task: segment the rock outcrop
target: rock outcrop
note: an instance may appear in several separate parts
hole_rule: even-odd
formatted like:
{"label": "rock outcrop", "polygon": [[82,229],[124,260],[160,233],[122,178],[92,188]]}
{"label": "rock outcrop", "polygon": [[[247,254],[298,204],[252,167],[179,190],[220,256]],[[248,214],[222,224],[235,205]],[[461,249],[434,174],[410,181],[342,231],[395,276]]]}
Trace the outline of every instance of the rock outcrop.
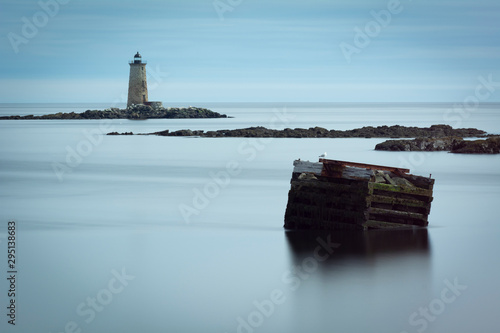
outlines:
{"label": "rock outcrop", "polygon": [[59,113],[40,116],[35,116],[31,115],[25,116],[8,116],[0,117],[0,120],[18,120],[57,119],[161,119],[184,118],[227,118],[227,115],[221,114],[207,109],[194,107],[182,108],[152,108],[151,106],[143,105],[135,105],[125,109],[112,108],[104,110],[88,110],[82,113],[77,113],[73,112],[69,113]]}
{"label": "rock outcrop", "polygon": [[270,137],[277,138],[368,138],[376,137],[385,138],[402,138],[425,137],[441,138],[450,136],[465,137],[478,137],[487,134],[484,131],[472,128],[466,129],[454,129],[450,126],[446,125],[434,125],[428,128],[407,127],[396,125],[395,126],[365,127],[357,129],[343,131],[337,130],[329,130],[319,127],[315,127],[307,129],[299,128],[292,129],[288,128],[281,130],[270,129],[263,127],[253,127],[241,129],[209,131],[202,131],[182,130],[171,132],[168,130],[149,134],[164,136],[189,136],[212,137],[253,137],[266,138]]}
{"label": "rock outcrop", "polygon": [[463,141],[463,139],[459,137],[445,137],[441,138],[418,138],[411,140],[389,140],[382,143],[376,145],[375,150],[396,151],[451,151],[453,144],[457,141]]}
{"label": "rock outcrop", "polygon": [[500,136],[492,136],[486,139],[474,140],[465,140],[460,137],[428,138],[417,138],[413,140],[389,140],[376,145],[375,150],[396,151],[448,151],[452,153],[475,154],[496,154],[500,153]]}
{"label": "rock outcrop", "polygon": [[122,135],[134,135],[134,133],[132,132],[126,132],[122,133],[114,132],[109,132],[111,133],[107,133],[107,135],[115,136]]}
{"label": "rock outcrop", "polygon": [[484,140],[480,140],[468,141],[464,140],[459,142],[456,142],[453,146],[451,150],[452,153],[471,154],[500,154],[500,136],[494,136]]}

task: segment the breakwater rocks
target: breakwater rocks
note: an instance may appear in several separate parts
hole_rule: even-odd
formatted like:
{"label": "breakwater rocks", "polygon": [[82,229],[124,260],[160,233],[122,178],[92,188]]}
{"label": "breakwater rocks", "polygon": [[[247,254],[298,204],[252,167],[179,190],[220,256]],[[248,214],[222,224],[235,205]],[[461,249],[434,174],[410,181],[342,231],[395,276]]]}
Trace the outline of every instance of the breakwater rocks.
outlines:
{"label": "breakwater rocks", "polygon": [[260,137],[265,138],[269,137],[278,138],[402,138],[425,137],[446,137],[450,136],[469,137],[485,136],[486,132],[476,129],[454,129],[450,126],[446,125],[434,125],[428,128],[407,127],[396,125],[394,126],[365,127],[357,129],[343,131],[337,130],[328,130],[324,128],[318,127],[306,129],[298,128],[292,129],[288,128],[281,130],[270,129],[263,127],[253,127],[242,129],[229,130],[205,131],[180,130],[171,132],[168,130],[159,132],[149,133],[152,135],[167,136],[188,136],[211,137]]}
{"label": "breakwater rocks", "polygon": [[427,138],[417,138],[413,140],[388,140],[375,146],[375,150],[396,151],[448,151],[452,153],[473,154],[500,154],[500,136],[492,136],[486,139],[474,140],[464,140],[460,137]]}
{"label": "breakwater rocks", "polygon": [[105,110],[88,110],[82,113],[77,113],[73,112],[69,113],[60,113],[38,116],[29,115],[27,116],[8,116],[0,117],[0,120],[31,120],[46,119],[51,120],[64,119],[68,120],[89,119],[165,119],[188,118],[227,118],[227,115],[221,114],[207,109],[194,107],[182,108],[161,108],[157,109],[144,105],[137,105],[124,109],[112,108]]}

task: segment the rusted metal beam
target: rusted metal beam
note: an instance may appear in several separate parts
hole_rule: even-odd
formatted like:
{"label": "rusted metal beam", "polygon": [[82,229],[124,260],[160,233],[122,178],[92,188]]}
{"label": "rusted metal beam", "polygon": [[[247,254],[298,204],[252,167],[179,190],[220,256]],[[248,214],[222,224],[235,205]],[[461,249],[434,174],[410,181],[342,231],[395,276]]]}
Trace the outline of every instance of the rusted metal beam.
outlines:
{"label": "rusted metal beam", "polygon": [[395,173],[408,173],[411,171],[408,169],[393,167],[376,165],[361,163],[352,162],[335,160],[323,159],[319,159],[319,162],[321,162],[325,165],[333,165],[342,167],[347,166],[369,169],[374,170],[378,170],[389,171]]}

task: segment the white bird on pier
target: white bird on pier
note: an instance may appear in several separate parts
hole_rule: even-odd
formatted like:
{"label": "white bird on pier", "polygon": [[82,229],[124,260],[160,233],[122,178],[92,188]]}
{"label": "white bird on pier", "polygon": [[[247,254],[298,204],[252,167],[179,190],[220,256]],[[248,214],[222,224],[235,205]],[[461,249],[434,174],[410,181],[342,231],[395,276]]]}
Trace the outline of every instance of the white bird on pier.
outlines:
{"label": "white bird on pier", "polygon": [[319,156],[320,160],[322,157],[323,159],[326,158],[327,154],[325,151],[324,153]]}

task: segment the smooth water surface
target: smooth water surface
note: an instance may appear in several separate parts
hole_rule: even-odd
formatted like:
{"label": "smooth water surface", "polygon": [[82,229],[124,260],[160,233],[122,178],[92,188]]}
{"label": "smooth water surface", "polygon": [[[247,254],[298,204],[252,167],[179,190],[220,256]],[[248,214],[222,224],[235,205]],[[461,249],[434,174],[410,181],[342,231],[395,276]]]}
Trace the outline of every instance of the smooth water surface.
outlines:
{"label": "smooth water surface", "polygon": [[[486,105],[465,118],[452,118],[444,105],[306,106],[283,105],[234,107],[221,105],[211,108],[236,118],[195,120],[97,121],[0,121],[0,251],[2,276],[7,275],[7,221],[17,221],[17,326],[7,325],[7,279],[0,281],[1,332],[151,332],[420,332],[496,332],[499,328],[497,310],[500,305],[499,273],[500,227],[497,207],[500,197],[500,156],[434,153],[377,152],[372,148],[385,139],[275,139],[158,137],[154,136],[104,136],[107,131],[143,133],[187,128],[204,130],[258,126],[286,128],[318,126],[339,129],[386,125],[428,126],[441,123],[484,129],[491,133],[499,133],[500,118],[499,105]],[[414,174],[431,175],[436,179],[429,229],[420,230],[358,233],[313,233],[285,232],[282,227],[294,158],[314,160],[326,150],[329,158],[377,164],[409,167]],[[47,114],[51,107],[18,105],[16,110],[4,104],[0,109],[2,116],[23,109],[26,114]],[[73,106],[59,106],[56,111],[69,110]],[[94,107],[82,105],[78,111]]]}

